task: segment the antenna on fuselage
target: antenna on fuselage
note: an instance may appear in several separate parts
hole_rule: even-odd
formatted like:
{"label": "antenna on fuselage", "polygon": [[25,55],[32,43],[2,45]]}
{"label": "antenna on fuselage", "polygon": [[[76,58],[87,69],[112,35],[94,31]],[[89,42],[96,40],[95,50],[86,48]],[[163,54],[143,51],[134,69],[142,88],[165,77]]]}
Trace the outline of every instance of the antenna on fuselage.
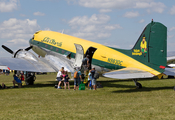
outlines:
{"label": "antenna on fuselage", "polygon": [[64,30],[63,28],[62,33],[63,35]]}

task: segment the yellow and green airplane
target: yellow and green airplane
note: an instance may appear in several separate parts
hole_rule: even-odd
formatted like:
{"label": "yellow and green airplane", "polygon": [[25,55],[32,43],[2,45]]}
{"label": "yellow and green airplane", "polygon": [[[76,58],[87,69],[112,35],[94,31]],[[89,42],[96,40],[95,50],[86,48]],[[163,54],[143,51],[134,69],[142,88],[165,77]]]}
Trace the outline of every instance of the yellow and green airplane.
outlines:
{"label": "yellow and green airplane", "polygon": [[[6,66],[13,70],[27,71],[38,72],[53,72],[57,71],[62,67],[63,67],[70,72],[74,72],[74,68],[81,67],[82,60],[86,55],[90,55],[90,60],[91,66],[95,67],[98,70],[111,70],[103,74],[103,76],[112,78],[123,79],[134,79],[135,82],[136,86],[141,87],[141,84],[136,81],[135,79],[142,78],[147,78],[160,75],[164,72],[167,62],[167,27],[162,24],[158,22],[151,21],[145,28],[141,34],[133,48],[129,50],[120,49],[107,46],[97,43],[86,40],[61,33],[50,31],[39,31],[34,34],[32,39],[29,40],[30,46],[24,50],[20,49],[16,52],[14,52],[7,47],[3,45],[2,47],[12,54],[13,54],[13,58],[10,59],[4,58],[0,60],[0,66]],[[28,51],[31,49],[41,57],[38,58]],[[14,61],[13,63],[8,61]]]}

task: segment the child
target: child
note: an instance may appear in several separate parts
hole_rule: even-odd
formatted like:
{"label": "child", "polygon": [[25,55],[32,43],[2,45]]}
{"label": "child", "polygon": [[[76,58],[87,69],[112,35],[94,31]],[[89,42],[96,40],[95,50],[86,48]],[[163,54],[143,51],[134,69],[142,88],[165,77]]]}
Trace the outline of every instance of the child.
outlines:
{"label": "child", "polygon": [[91,85],[92,79],[91,70],[89,70],[88,77],[88,89],[92,90],[91,89]]}
{"label": "child", "polygon": [[69,81],[69,77],[67,73],[67,71],[65,71],[64,76],[63,80],[64,78],[64,86],[66,91],[66,83],[68,86],[69,91],[70,90]]}

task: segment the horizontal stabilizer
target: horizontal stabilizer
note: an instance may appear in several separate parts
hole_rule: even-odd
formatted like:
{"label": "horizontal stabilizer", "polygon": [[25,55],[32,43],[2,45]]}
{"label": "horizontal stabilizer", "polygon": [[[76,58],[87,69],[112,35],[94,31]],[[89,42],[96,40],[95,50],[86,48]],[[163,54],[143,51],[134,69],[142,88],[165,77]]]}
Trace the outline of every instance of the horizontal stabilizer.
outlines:
{"label": "horizontal stabilizer", "polygon": [[165,71],[163,73],[167,75],[174,76],[175,76],[175,69],[173,68],[165,68]]}
{"label": "horizontal stabilizer", "polygon": [[175,67],[175,64],[168,64],[167,66],[171,67]]}
{"label": "horizontal stabilizer", "polygon": [[174,61],[175,61],[175,51],[169,51],[171,52],[167,52],[167,62],[171,62],[170,63]]}
{"label": "horizontal stabilizer", "polygon": [[153,75],[149,72],[141,70],[142,69],[132,68],[124,68],[122,69],[110,72],[103,74],[104,77],[114,78],[119,79],[129,79],[144,78],[150,78],[154,76],[155,75]]}

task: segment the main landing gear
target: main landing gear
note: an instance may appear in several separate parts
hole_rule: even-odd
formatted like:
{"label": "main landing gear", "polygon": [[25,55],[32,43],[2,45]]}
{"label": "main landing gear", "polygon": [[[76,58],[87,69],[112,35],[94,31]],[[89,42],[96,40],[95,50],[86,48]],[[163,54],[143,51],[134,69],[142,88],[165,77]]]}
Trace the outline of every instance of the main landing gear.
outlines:
{"label": "main landing gear", "polygon": [[138,83],[136,79],[133,79],[133,80],[135,84],[137,89],[141,89],[142,87],[142,86],[139,82]]}

